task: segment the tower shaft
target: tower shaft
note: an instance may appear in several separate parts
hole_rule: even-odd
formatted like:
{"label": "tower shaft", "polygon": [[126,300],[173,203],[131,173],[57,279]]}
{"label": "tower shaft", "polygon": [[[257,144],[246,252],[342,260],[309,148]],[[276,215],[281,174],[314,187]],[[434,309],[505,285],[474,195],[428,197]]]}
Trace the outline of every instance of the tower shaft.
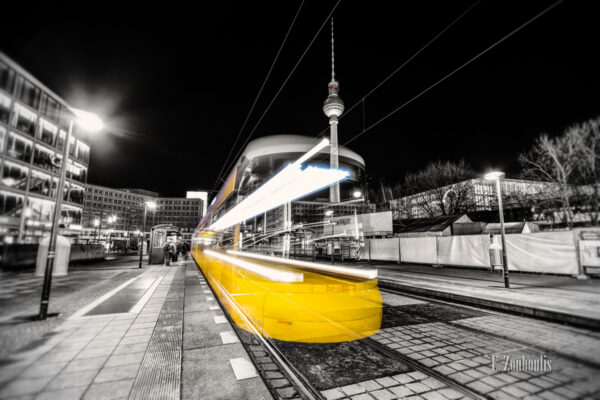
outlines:
{"label": "tower shaft", "polygon": [[[339,168],[339,159],[338,136],[338,118],[332,115],[329,120],[330,128],[330,168],[335,169]],[[330,188],[330,202],[335,203],[340,203],[340,188],[339,183],[334,183]]]}

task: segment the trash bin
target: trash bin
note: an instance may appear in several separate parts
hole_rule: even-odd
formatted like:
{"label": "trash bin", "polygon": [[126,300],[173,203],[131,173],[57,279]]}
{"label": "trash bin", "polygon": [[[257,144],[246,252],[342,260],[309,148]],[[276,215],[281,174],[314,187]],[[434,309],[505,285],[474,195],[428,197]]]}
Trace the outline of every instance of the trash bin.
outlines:
{"label": "trash bin", "polygon": [[[56,243],[55,256],[53,268],[53,276],[63,276],[67,275],[70,256],[71,244],[70,240],[63,236],[57,234]],[[44,276],[47,263],[47,257],[50,238],[49,235],[42,239],[38,248],[36,263],[36,267],[35,276]]]}

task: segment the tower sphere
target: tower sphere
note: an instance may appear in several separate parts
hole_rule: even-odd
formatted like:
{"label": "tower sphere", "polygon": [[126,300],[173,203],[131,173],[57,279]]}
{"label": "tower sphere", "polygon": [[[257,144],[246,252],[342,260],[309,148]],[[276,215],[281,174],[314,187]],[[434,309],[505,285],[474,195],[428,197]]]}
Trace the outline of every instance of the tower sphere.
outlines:
{"label": "tower sphere", "polygon": [[344,109],[344,103],[338,94],[338,82],[330,82],[329,87],[329,94],[324,102],[323,106],[323,110],[326,116],[330,118],[333,117],[337,118],[343,113]]}

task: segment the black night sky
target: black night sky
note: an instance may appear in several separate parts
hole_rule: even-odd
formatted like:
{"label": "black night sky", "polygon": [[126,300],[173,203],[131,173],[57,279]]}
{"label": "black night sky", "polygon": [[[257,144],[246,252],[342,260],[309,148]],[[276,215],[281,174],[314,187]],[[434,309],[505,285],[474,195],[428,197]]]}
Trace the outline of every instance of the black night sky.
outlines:
{"label": "black night sky", "polygon": [[[90,139],[92,152],[88,182],[115,187],[139,187],[170,195],[184,195],[186,190],[211,188],[299,6],[299,1],[220,3],[216,4],[157,2],[154,6],[96,5],[81,1],[76,8],[57,8],[53,1],[41,7],[10,11],[20,18],[0,18],[0,49],[74,106],[102,114],[109,127],[104,135]],[[600,115],[600,72],[598,16],[592,1],[566,1],[561,4],[349,145],[366,159],[367,173],[394,181],[436,159],[466,159],[478,172],[497,167],[513,175],[518,172],[517,154],[528,149],[539,133],[560,134],[567,125]],[[340,94],[348,109],[465,10],[474,1],[361,2],[341,1],[334,13],[336,33],[336,75],[340,83]],[[364,102],[367,127],[550,5],[553,1],[483,1]],[[326,25],[253,136],[286,133],[316,136],[329,125],[321,109],[330,76],[330,25]],[[240,142],[243,142],[331,10],[336,1],[306,1]],[[362,107],[358,107],[340,121],[340,143],[344,143],[363,128]]]}

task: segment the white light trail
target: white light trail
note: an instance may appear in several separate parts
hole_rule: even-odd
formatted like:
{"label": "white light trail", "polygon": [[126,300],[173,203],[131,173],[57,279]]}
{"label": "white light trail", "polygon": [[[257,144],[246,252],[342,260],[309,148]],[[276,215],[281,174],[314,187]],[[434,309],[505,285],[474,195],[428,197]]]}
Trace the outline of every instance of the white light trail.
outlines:
{"label": "white light trail", "polygon": [[203,250],[204,253],[209,256],[214,257],[237,266],[273,281],[288,283],[303,282],[304,275],[301,273],[289,271],[279,270],[275,268],[260,265],[223,254],[219,252],[211,250]]}
{"label": "white light trail", "polygon": [[310,158],[328,144],[328,140],[324,140],[296,161],[288,165],[282,170],[234,207],[208,228],[212,230],[223,230],[281,205],[328,187],[332,184],[345,180],[350,176],[350,172],[343,169],[334,169],[309,166],[302,168],[302,162]]}
{"label": "white light trail", "polygon": [[244,257],[290,265],[296,267],[305,267],[317,270],[340,274],[366,279],[377,279],[377,269],[367,269],[329,265],[297,260],[293,260],[259,254],[229,250],[226,253],[237,255]]}

